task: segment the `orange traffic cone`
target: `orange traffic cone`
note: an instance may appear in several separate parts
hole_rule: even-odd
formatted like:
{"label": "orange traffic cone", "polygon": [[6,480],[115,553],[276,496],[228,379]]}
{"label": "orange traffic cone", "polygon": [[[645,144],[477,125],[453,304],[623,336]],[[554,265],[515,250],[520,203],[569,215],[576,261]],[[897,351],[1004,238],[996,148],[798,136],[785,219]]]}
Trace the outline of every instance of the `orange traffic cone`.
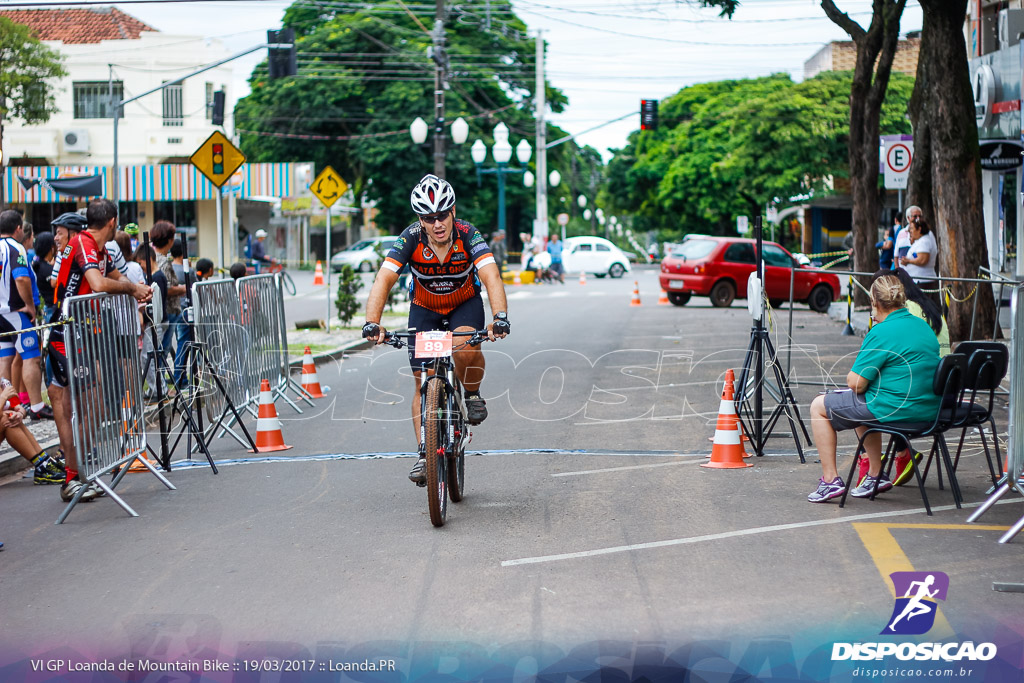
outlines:
{"label": "orange traffic cone", "polygon": [[315,286],[320,285],[325,285],[323,270],[320,260],[316,262],[315,269],[313,285]]}
{"label": "orange traffic cone", "polygon": [[280,421],[279,422],[270,387],[269,380],[263,379],[261,385],[256,434],[256,450],[251,452],[266,452],[286,450],[293,447],[284,444]]}
{"label": "orange traffic cone", "polygon": [[520,275],[520,271],[516,271],[514,277],[513,281],[513,285],[517,286],[522,285],[522,281]]}
{"label": "orange traffic cone", "polygon": [[738,426],[738,420],[733,403],[734,395],[733,391],[734,373],[730,368],[726,373],[725,386],[720,407],[710,462],[702,464],[701,467],[727,469],[752,467],[752,465],[744,462],[745,453],[740,438],[740,432]]}
{"label": "orange traffic cone", "polygon": [[638,282],[636,280],[634,283],[634,288],[631,302],[629,306],[641,306],[641,303],[638,286]]}
{"label": "orange traffic cone", "polygon": [[582,285],[586,285],[586,278],[585,271],[581,271],[580,273],[579,284]]}
{"label": "orange traffic cone", "polygon": [[667,292],[662,287],[658,303],[658,305],[670,305],[670,302],[667,296]]}
{"label": "orange traffic cone", "polygon": [[128,470],[129,473],[147,472],[150,470],[139,461],[144,460],[152,465],[156,466],[144,453],[140,453],[137,459],[133,460]]}
{"label": "orange traffic cone", "polygon": [[301,382],[302,388],[314,398],[324,398],[318,379],[315,364],[311,352],[310,347],[306,345],[304,353],[302,369]]}

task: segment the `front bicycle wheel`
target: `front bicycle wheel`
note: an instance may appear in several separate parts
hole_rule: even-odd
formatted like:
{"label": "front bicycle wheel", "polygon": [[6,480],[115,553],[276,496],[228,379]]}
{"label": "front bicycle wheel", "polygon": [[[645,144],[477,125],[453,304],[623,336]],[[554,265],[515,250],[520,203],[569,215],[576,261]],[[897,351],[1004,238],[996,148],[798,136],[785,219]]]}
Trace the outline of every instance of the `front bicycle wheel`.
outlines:
{"label": "front bicycle wheel", "polygon": [[447,491],[448,485],[446,449],[447,431],[447,421],[445,417],[447,397],[444,383],[438,378],[428,382],[426,394],[425,427],[425,438],[427,489],[428,506],[431,522],[435,526],[439,527],[444,524],[447,510]]}
{"label": "front bicycle wheel", "polygon": [[447,399],[448,407],[448,418],[454,426],[454,441],[452,442],[447,462],[448,495],[453,503],[461,502],[464,496],[465,436],[464,431],[466,427],[465,421],[459,405],[457,396],[448,393]]}
{"label": "front bicycle wheel", "polygon": [[282,270],[280,274],[283,290],[293,297],[296,293],[296,287],[294,282],[288,273]]}

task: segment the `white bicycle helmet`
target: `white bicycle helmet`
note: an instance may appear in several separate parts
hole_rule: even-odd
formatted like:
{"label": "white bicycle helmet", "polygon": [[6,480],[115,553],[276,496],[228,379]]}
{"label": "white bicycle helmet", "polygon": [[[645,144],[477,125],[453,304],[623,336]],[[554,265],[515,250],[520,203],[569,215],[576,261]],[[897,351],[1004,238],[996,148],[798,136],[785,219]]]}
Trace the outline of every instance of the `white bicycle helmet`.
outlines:
{"label": "white bicycle helmet", "polygon": [[455,203],[455,194],[451,185],[446,181],[432,174],[428,174],[421,179],[413,189],[410,198],[411,206],[415,213],[422,215],[433,214],[450,209]]}

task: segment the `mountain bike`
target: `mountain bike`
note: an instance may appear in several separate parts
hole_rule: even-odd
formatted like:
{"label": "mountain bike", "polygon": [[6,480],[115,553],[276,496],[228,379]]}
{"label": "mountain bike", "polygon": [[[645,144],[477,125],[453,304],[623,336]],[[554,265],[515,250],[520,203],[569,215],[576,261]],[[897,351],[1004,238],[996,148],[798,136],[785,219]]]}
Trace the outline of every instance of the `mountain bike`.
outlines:
{"label": "mountain bike", "polygon": [[[279,274],[284,292],[293,297],[296,293],[296,287],[290,275],[284,269],[284,265],[280,262],[270,264],[264,263],[259,263],[259,274]],[[257,274],[256,262],[247,263],[246,274],[251,275]]]}
{"label": "mountain bike", "polygon": [[[431,523],[438,528],[445,523],[448,497],[456,504],[463,499],[465,478],[465,447],[471,438],[461,383],[457,377],[452,353],[467,345],[477,346],[488,338],[486,329],[469,332],[451,332],[446,330],[415,333],[386,333],[384,343],[400,349],[411,343],[415,345],[417,357],[428,357],[421,363],[420,403],[420,439],[425,449],[428,507]],[[455,337],[470,337],[463,343],[453,347],[453,339]]]}

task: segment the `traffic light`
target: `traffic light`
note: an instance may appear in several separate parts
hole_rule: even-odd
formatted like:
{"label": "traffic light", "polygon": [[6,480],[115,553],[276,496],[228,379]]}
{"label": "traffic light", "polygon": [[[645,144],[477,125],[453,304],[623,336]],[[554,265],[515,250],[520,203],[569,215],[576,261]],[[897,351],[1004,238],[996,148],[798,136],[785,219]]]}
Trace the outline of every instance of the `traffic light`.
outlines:
{"label": "traffic light", "polygon": [[641,130],[653,130],[657,128],[658,120],[658,100],[641,100]]}
{"label": "traffic light", "polygon": [[289,47],[270,47],[268,57],[269,75],[271,79],[291,76],[295,76],[297,72],[297,58],[294,29],[288,28],[275,31],[271,30],[267,31],[268,41],[271,45],[285,45]]}
{"label": "traffic light", "polygon": [[224,173],[224,157],[223,144],[217,143],[212,144],[212,172],[216,175]]}
{"label": "traffic light", "polygon": [[225,92],[222,90],[218,90],[213,93],[213,97],[211,121],[214,126],[222,126],[224,123],[225,101]]}

